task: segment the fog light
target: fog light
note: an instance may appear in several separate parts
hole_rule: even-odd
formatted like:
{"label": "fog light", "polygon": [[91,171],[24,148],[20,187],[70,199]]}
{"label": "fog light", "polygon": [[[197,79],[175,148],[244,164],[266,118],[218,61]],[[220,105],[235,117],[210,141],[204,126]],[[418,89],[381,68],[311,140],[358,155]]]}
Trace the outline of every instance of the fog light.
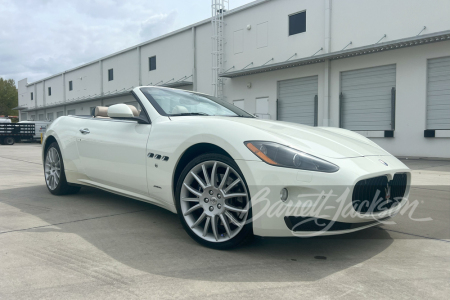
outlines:
{"label": "fog light", "polygon": [[283,188],[280,193],[280,198],[284,203],[287,200],[288,196],[288,190],[285,188]]}

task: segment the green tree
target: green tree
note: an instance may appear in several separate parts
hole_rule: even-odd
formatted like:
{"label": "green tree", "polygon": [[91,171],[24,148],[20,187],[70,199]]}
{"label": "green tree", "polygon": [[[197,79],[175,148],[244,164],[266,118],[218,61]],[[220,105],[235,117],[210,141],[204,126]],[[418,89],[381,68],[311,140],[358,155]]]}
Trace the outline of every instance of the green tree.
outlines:
{"label": "green tree", "polygon": [[4,80],[4,79],[0,77],[0,115],[17,115],[18,112],[11,109],[18,106],[18,92],[13,79]]}

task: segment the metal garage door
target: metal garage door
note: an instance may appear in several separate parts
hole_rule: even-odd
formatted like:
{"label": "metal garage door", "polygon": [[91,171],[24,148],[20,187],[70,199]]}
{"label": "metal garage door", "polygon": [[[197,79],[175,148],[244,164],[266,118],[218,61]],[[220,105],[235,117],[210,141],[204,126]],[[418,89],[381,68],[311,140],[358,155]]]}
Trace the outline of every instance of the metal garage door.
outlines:
{"label": "metal garage door", "polygon": [[298,123],[313,126],[317,126],[317,104],[318,82],[318,76],[311,76],[302,78],[286,80],[278,82],[277,120]]}
{"label": "metal garage door", "polygon": [[385,66],[342,72],[341,76],[340,113],[340,127],[352,130],[393,130],[395,127],[395,97],[396,75],[396,65]]}
{"label": "metal garage door", "polygon": [[427,129],[450,129],[450,57],[443,58],[433,59],[428,60],[428,79],[427,102]]}

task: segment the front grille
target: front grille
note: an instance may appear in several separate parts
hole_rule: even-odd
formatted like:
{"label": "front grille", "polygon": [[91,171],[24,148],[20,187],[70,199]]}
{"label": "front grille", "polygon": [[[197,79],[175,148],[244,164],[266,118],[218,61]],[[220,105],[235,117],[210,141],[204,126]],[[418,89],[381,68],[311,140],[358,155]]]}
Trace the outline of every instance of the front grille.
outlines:
{"label": "front grille", "polygon": [[352,203],[355,210],[361,213],[372,213],[381,212],[389,209],[396,205],[402,201],[406,191],[407,181],[407,174],[403,173],[394,174],[394,179],[388,182],[387,176],[381,176],[362,180],[357,183],[354,188],[352,198]]}

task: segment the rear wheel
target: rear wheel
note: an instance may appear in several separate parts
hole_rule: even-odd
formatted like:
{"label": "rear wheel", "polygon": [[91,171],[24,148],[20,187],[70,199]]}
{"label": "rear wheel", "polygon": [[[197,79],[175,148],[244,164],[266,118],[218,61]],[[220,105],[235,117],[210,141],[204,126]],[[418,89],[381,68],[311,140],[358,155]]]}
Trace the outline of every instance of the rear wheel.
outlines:
{"label": "rear wheel", "polygon": [[77,193],[81,188],[77,186],[70,186],[67,181],[65,176],[64,165],[62,158],[61,152],[57,143],[53,142],[47,149],[45,155],[44,165],[45,179],[47,187],[50,192],[55,195],[59,195],[72,194]]}
{"label": "rear wheel", "polygon": [[14,138],[12,137],[8,137],[4,138],[4,144],[9,145],[13,145],[15,142]]}
{"label": "rear wheel", "polygon": [[252,225],[249,221],[251,214],[250,199],[247,186],[243,175],[234,161],[226,156],[218,154],[205,154],[197,157],[185,167],[177,183],[176,196],[176,203],[179,216],[186,231],[196,241],[205,246],[217,249],[226,249],[236,246],[252,236]]}

